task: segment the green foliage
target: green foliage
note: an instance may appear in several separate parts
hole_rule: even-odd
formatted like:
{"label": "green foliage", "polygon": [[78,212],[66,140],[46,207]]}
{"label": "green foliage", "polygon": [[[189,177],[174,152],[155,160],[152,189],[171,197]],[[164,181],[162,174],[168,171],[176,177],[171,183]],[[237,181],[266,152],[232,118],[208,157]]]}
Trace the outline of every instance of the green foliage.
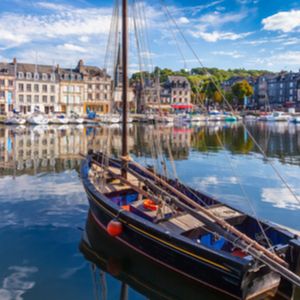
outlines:
{"label": "green foliage", "polygon": [[236,83],[231,87],[232,93],[241,103],[243,101],[245,96],[249,97],[249,96],[253,95],[254,92],[252,87],[251,86],[246,80],[242,80],[242,81]]}
{"label": "green foliage", "polygon": [[[229,70],[224,70],[216,68],[194,68],[189,72],[183,69],[176,71],[166,68],[155,67],[154,71],[153,73],[143,72],[145,78],[153,78],[158,75],[159,75],[161,83],[165,82],[168,76],[183,76],[187,78],[191,84],[192,94],[192,102],[195,104],[203,104],[206,99],[220,102],[219,95],[216,98],[216,91],[220,91],[222,82],[236,76],[244,78],[251,77],[257,77],[271,72],[263,70],[227,69]],[[249,84],[244,84],[241,86],[235,88],[235,92],[225,92],[226,99],[231,103],[235,97],[240,101],[246,96],[250,96],[253,94],[253,90]],[[140,73],[136,73],[132,75],[131,82],[132,83],[137,80],[140,80]]]}

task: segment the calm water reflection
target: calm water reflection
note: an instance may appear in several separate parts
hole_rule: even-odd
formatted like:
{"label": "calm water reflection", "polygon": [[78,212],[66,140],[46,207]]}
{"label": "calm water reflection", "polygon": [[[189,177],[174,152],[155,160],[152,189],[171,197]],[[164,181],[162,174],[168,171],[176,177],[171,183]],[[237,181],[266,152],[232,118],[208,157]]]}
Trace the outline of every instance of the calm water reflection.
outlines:
{"label": "calm water reflection", "polygon": [[[116,154],[120,153],[120,126],[108,127],[70,126],[0,127],[0,260],[0,299],[95,299],[94,273],[89,264],[78,250],[78,246],[87,217],[88,209],[87,200],[78,176],[81,153],[86,153],[88,148],[107,149]],[[180,179],[194,187],[216,195],[232,205],[251,212],[250,199],[259,216],[300,230],[300,205],[288,192],[259,152],[242,127],[235,124],[221,124],[216,124],[177,128],[162,126],[130,126],[128,130],[129,138],[129,148],[133,156],[143,164],[151,164],[160,169],[162,164],[157,164],[153,157],[160,145],[161,151],[167,159],[168,173],[175,175],[168,158],[174,158],[177,174]],[[276,167],[298,195],[300,195],[299,181],[300,169],[300,126],[288,124],[274,124],[261,123],[249,125],[249,129]],[[121,284],[110,275],[105,275],[105,294],[103,284],[103,276],[97,272],[97,294],[107,295],[107,299],[119,299]],[[133,288],[129,288],[129,299],[143,299],[151,295],[141,296],[144,290],[132,283]],[[209,299],[203,290],[199,299]],[[241,184],[244,188],[246,195],[241,192]],[[172,293],[165,291],[168,297],[172,297]]]}

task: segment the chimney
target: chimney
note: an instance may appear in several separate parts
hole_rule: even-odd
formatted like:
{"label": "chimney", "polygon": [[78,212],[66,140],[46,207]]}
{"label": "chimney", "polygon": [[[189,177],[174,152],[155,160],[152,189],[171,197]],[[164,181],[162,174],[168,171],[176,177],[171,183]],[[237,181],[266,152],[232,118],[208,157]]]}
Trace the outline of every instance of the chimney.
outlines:
{"label": "chimney", "polygon": [[84,63],[82,59],[80,59],[78,63],[77,68],[79,71],[80,72],[82,72],[82,69],[84,65]]}
{"label": "chimney", "polygon": [[13,64],[16,65],[17,63],[17,59],[15,58],[13,58]]}
{"label": "chimney", "polygon": [[56,66],[56,72],[59,73],[60,71],[60,65],[58,63]]}

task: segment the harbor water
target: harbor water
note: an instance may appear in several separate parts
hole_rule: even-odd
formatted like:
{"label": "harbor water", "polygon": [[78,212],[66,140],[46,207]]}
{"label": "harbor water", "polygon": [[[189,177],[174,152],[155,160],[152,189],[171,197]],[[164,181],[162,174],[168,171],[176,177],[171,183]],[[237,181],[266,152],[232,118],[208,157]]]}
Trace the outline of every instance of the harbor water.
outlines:
{"label": "harbor water", "polygon": [[[21,299],[39,300],[44,299],[125,299],[127,294],[129,299],[224,299],[204,288],[200,289],[154,266],[143,265],[133,266],[133,254],[128,253],[128,261],[120,262],[114,258],[124,250],[112,241],[107,241],[105,236],[95,233],[96,238],[103,247],[103,251],[96,256],[86,251],[82,244],[85,229],[94,230],[89,222],[87,198],[79,177],[79,169],[82,156],[89,149],[109,151],[117,156],[121,151],[121,129],[119,125],[103,126],[74,125],[48,126],[0,126],[0,300]],[[134,124],[128,126],[128,144],[131,155],[142,164],[161,168],[165,159],[168,173],[196,189],[202,190],[239,209],[290,228],[300,232],[300,204],[274,170],[278,172],[295,193],[300,197],[300,125],[285,123],[269,123],[257,122],[247,125],[249,133],[239,123],[214,123],[177,127],[166,125]],[[249,135],[253,135],[266,156],[262,154]],[[164,286],[159,286],[159,279],[163,276],[169,280]],[[135,263],[140,262],[138,256]]]}

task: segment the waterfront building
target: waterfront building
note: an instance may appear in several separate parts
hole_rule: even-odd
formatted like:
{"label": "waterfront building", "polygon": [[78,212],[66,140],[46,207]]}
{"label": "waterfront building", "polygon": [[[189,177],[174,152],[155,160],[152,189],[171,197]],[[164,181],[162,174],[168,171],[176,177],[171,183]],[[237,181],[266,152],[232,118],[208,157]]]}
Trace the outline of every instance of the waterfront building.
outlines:
{"label": "waterfront building", "polygon": [[110,76],[106,72],[106,71],[94,66],[85,66],[82,60],[80,60],[75,71],[80,73],[86,86],[86,93],[83,108],[84,113],[89,111],[93,111],[99,114],[106,114],[111,111],[112,95],[112,81]]}
{"label": "waterfront building", "polygon": [[13,64],[16,70],[16,74],[15,83],[16,87],[15,94],[15,100],[13,104],[14,108],[24,114],[30,114],[37,110],[46,114],[59,110],[58,104],[59,92],[59,80],[54,66],[40,65],[34,64],[18,63],[15,58],[12,64]]}
{"label": "waterfront building", "polygon": [[0,114],[4,114],[9,112],[13,110],[13,104],[15,97],[15,68],[13,64],[0,63]]}
{"label": "waterfront building", "polygon": [[58,65],[57,71],[59,78],[59,82],[60,94],[59,101],[60,111],[68,115],[74,112],[82,116],[84,112],[83,105],[84,107],[84,102],[86,98],[86,85],[83,79],[82,74],[75,69],[71,69],[60,68]]}
{"label": "waterfront building", "polygon": [[[112,102],[111,111],[114,112],[121,112],[122,110],[122,96],[123,76],[123,72],[122,55],[120,42],[119,44],[116,63],[114,67],[113,89],[112,92]],[[127,98],[128,108],[131,112],[136,110],[135,100],[135,96],[133,88],[129,86],[128,89]]]}
{"label": "waterfront building", "polygon": [[35,64],[20,63],[15,59],[10,63],[0,63],[0,113],[6,113],[14,109],[24,114],[30,114],[37,111],[47,114],[55,112],[61,112],[69,115],[73,112],[82,115],[89,111],[93,111],[97,113],[107,113],[111,111],[112,97],[112,80],[106,73],[106,71],[94,66],[85,66],[81,59],[76,68],[62,68],[58,65],[54,66]]}
{"label": "waterfront building", "polygon": [[158,109],[165,110],[171,109],[172,105],[185,105],[189,106],[191,102],[191,87],[189,81],[183,76],[168,76],[166,82],[160,84],[158,77],[154,80],[147,82],[144,90],[143,101],[143,105],[142,105],[145,110],[152,109]]}

